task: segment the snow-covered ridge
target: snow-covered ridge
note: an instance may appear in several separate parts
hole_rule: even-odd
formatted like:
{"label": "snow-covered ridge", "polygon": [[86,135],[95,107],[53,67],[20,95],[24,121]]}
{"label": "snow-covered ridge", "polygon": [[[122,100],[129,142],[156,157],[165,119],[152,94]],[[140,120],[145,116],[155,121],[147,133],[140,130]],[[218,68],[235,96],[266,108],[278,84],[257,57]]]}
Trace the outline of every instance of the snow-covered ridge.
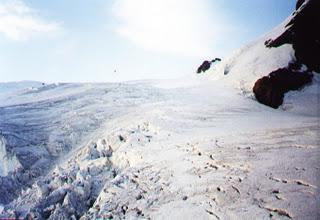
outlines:
{"label": "snow-covered ridge", "polygon": [[[255,83],[260,79],[279,69],[285,68],[294,63],[300,65],[295,56],[296,52],[293,48],[293,45],[288,42],[276,47],[267,47],[266,44],[271,39],[276,39],[278,38],[288,31],[288,24],[292,23],[296,17],[302,13],[310,2],[314,3],[313,7],[318,7],[316,1],[305,1],[300,8],[286,19],[285,21],[273,30],[255,41],[243,47],[236,51],[230,56],[207,71],[204,75],[210,76],[212,80],[216,80],[222,83],[222,82],[237,89],[247,97],[254,97],[253,90]],[[306,65],[302,63],[300,72],[313,75],[312,83],[307,84],[298,91],[292,91],[284,95],[284,100],[281,109],[297,112],[303,114],[309,114],[318,115],[320,110],[319,101],[319,74],[315,72],[310,72]],[[305,46],[308,51],[308,43]],[[308,26],[310,24],[304,24]]]}
{"label": "snow-covered ridge", "polygon": [[35,88],[42,86],[42,84],[41,82],[31,81],[22,81],[20,82],[5,82],[7,83],[0,82],[0,98],[3,97],[10,96],[10,94],[11,94],[18,91]]}

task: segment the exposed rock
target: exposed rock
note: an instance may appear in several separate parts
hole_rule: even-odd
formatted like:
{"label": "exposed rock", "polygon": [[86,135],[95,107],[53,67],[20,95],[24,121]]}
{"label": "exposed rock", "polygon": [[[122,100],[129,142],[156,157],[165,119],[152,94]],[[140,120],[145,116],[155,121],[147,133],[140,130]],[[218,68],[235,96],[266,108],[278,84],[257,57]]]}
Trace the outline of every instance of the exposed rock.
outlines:
{"label": "exposed rock", "polygon": [[121,135],[118,136],[120,141],[123,142],[127,141],[126,140],[125,137],[124,137]]}
{"label": "exposed rock", "polygon": [[208,61],[206,60],[198,67],[197,72],[199,74],[202,72],[204,72],[208,70],[209,69],[210,69],[212,63],[216,62],[217,61],[221,61],[221,60],[220,58],[216,58],[211,61]]}
{"label": "exposed rock", "polygon": [[215,58],[215,59],[210,62],[212,63],[218,61],[220,62],[221,60],[221,58]]}
{"label": "exposed rock", "polygon": [[297,0],[296,6],[296,10],[298,10],[300,7],[305,1],[306,0]]}
{"label": "exposed rock", "polygon": [[297,90],[301,88],[312,81],[313,74],[306,72],[298,72],[298,71],[286,68],[282,68],[272,72],[267,76],[265,76],[256,81],[254,86],[253,91],[257,100],[261,103],[269,106],[273,108],[278,108],[283,102],[284,94],[291,90]]}
{"label": "exposed rock", "polygon": [[199,73],[207,71],[210,67],[211,66],[211,62],[206,60],[207,61],[205,61],[198,67],[197,71],[198,75]]}
{"label": "exposed rock", "polygon": [[311,70],[315,71],[320,72],[320,27],[320,0],[298,0],[296,6],[297,10],[293,14],[293,16],[289,23],[286,25],[286,29],[281,35],[274,39],[270,39],[264,43],[268,47],[278,47],[284,44],[292,44],[295,51],[295,56],[298,62],[304,64]]}

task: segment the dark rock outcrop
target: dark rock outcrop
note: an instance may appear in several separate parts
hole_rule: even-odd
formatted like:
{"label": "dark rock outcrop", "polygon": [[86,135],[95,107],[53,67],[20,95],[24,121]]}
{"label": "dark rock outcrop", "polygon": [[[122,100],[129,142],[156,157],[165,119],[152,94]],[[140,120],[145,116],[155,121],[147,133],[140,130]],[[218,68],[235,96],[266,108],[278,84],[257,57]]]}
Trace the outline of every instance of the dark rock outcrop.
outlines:
{"label": "dark rock outcrop", "polygon": [[[277,109],[283,102],[284,94],[289,91],[293,90],[297,90],[301,88],[312,81],[313,76],[312,71],[320,72],[320,0],[298,0],[296,4],[296,11],[292,14],[292,18],[286,26],[286,30],[281,35],[274,39],[270,39],[265,42],[266,47],[278,47],[285,44],[292,44],[295,53],[296,61],[289,64],[287,68],[283,68],[276,70],[265,76],[257,80],[253,88],[253,91],[257,100],[261,103]],[[308,69],[307,71],[300,71],[302,64],[306,65]]]}
{"label": "dark rock outcrop", "polygon": [[210,61],[205,60],[202,64],[198,67],[197,72],[199,74],[202,72],[204,72],[208,70],[209,69],[210,69],[212,63],[216,62],[217,61],[221,61],[221,59],[219,58],[215,58],[214,60]]}
{"label": "dark rock outcrop", "polygon": [[296,10],[298,10],[300,7],[305,1],[306,0],[297,0],[296,6]]}
{"label": "dark rock outcrop", "polygon": [[272,72],[267,76],[265,76],[256,81],[254,86],[253,91],[257,100],[261,103],[269,106],[273,108],[278,108],[283,102],[284,94],[289,91],[293,90],[297,90],[301,88],[305,85],[311,82],[314,74],[307,72],[300,72],[296,70],[289,68],[282,68]]}
{"label": "dark rock outcrop", "polygon": [[222,58],[216,58],[210,62],[213,63],[217,61],[219,61],[220,63],[221,59]]}
{"label": "dark rock outcrop", "polygon": [[293,16],[289,23],[286,25],[286,29],[281,35],[274,39],[270,39],[265,42],[266,47],[278,47],[284,44],[292,44],[295,51],[295,56],[298,62],[306,65],[309,69],[313,71],[320,72],[320,6],[320,0],[298,0],[296,6],[297,10],[293,14]]}
{"label": "dark rock outcrop", "polygon": [[211,66],[211,62],[206,60],[207,61],[205,61],[198,67],[197,71],[198,75],[199,73],[207,71],[210,67]]}

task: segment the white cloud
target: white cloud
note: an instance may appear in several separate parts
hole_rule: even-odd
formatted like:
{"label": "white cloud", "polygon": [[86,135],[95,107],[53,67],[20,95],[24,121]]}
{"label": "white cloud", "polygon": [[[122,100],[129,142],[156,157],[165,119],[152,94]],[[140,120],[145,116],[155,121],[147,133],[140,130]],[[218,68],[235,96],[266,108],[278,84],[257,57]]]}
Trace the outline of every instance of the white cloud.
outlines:
{"label": "white cloud", "polygon": [[60,29],[59,24],[52,22],[48,22],[44,20],[39,17],[36,11],[26,5],[23,1],[19,0],[8,0],[0,2],[0,33],[4,34],[8,38],[12,40],[20,41],[22,40],[26,40],[36,35],[54,33]]}
{"label": "white cloud", "polygon": [[230,27],[218,12],[214,10],[209,0],[116,0],[113,6],[113,13],[120,22],[115,31],[138,45],[148,49],[165,52],[190,56],[203,56],[210,53],[215,44],[221,43],[223,35]]}

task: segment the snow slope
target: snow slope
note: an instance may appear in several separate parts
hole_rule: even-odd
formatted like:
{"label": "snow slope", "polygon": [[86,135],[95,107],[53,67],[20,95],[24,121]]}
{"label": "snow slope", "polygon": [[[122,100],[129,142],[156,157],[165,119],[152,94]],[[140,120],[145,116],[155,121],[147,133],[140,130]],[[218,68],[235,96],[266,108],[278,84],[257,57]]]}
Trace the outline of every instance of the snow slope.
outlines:
{"label": "snow slope", "polygon": [[[88,219],[96,218],[157,219],[174,219],[178,218],[191,219],[246,219],[251,218],[268,219],[272,216],[285,219],[287,215],[295,219],[316,219],[320,214],[318,209],[319,203],[319,118],[314,115],[299,114],[284,110],[275,110],[259,104],[255,100],[245,96],[237,89],[221,81],[211,81],[204,78],[192,78],[193,83],[180,81],[153,81],[122,84],[60,84],[39,89],[38,92],[19,92],[1,102],[0,126],[7,143],[7,150],[17,157],[24,168],[1,178],[1,198],[4,205],[3,217],[25,217],[29,215],[40,218],[63,219],[77,218]],[[10,190],[12,179],[19,179]],[[18,185],[22,181],[26,182],[22,185]]]}
{"label": "snow slope", "polygon": [[239,49],[226,59],[219,63],[217,67],[209,70],[208,72],[215,79],[225,80],[231,85],[237,88],[240,88],[246,92],[251,92],[255,82],[260,78],[277,69],[287,67],[289,62],[295,60],[294,53],[292,46],[293,45],[287,44],[277,48],[267,48],[264,43],[270,38],[274,38],[282,33],[285,29],[285,25],[291,20],[291,15],[281,24],[273,30],[256,40]]}
{"label": "snow slope", "polygon": [[[231,56],[224,60],[213,68],[206,72],[212,79],[222,81],[231,86],[240,90],[244,95],[253,97],[253,89],[255,82],[259,79],[280,68],[286,68],[290,62],[295,62],[296,60],[294,51],[291,44],[285,44],[279,47],[273,48],[268,48],[264,45],[267,40],[276,38],[284,32],[286,26],[293,16],[292,14],[281,24],[273,30],[251,43],[234,52]],[[313,71],[314,75],[312,84],[306,86],[299,91],[293,91],[285,94],[284,102],[281,108],[289,111],[304,114],[319,115],[320,110],[319,99],[320,74]],[[307,68],[304,64],[301,69],[306,70]]]}

